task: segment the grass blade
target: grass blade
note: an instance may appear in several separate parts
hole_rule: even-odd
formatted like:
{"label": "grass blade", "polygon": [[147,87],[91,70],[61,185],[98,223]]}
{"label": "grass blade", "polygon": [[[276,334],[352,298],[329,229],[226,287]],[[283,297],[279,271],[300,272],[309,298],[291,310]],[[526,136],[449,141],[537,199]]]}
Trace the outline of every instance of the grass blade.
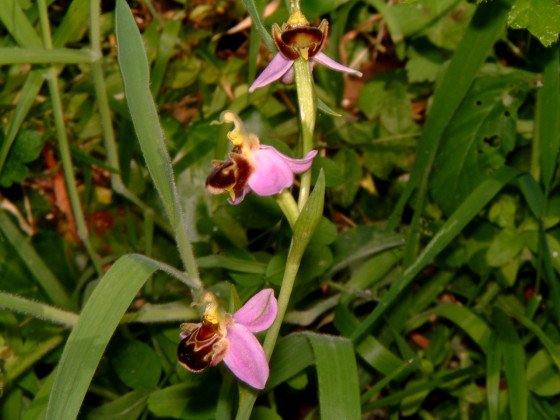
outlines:
{"label": "grass blade", "polygon": [[[543,86],[538,90],[537,107],[537,112],[535,116],[536,132],[536,144],[540,150],[535,155],[540,157],[542,181],[547,193],[555,171],[559,146],[560,148],[560,80],[558,76],[560,70],[559,55],[560,48],[557,42],[545,52],[547,60],[545,64]],[[535,168],[532,171],[534,175]]]}
{"label": "grass blade", "polygon": [[0,151],[0,174],[2,172],[7,156],[12,145],[17,136],[19,130],[38,94],[43,84],[45,75],[43,70],[34,70],[29,72],[19,98],[6,138],[2,143]]}
{"label": "grass blade", "polygon": [[41,48],[43,45],[39,36],[21,8],[20,3],[16,0],[3,0],[2,5],[0,8],[0,20],[16,41],[20,46],[30,48]]}
{"label": "grass blade", "polygon": [[70,299],[58,280],[29,243],[19,230],[12,222],[9,217],[4,211],[0,211],[0,229],[37,281],[40,286],[49,297],[54,304],[67,309],[70,305]]}
{"label": "grass blade", "polygon": [[[403,360],[389,350],[373,336],[369,335],[356,345],[356,351],[364,361],[374,369],[385,375],[389,375],[403,365]],[[335,326],[339,332],[345,336],[351,336],[354,331],[359,327],[360,323],[348,309],[344,305],[339,305],[336,310],[335,319]]]}
{"label": "grass blade", "polygon": [[470,367],[446,373],[441,374],[430,380],[426,380],[412,386],[410,386],[402,391],[392,393],[391,395],[366,405],[361,409],[364,413],[372,411],[382,407],[388,406],[399,402],[403,400],[407,397],[428,390],[428,391],[444,385],[452,381],[457,381],[462,379],[475,377],[480,371],[480,366],[470,366]]}
{"label": "grass blade", "polygon": [[271,35],[269,33],[264,26],[261,19],[257,8],[255,4],[254,0],[242,0],[243,5],[244,5],[252,19],[255,26],[257,30],[261,36],[268,49],[273,52],[277,52],[277,49]]}
{"label": "grass blade", "polygon": [[53,63],[58,64],[88,64],[99,58],[92,54],[89,50],[85,49],[77,50],[79,49],[57,48],[50,49],[40,48],[0,48],[0,65],[13,64],[24,64],[28,63],[33,64]]}
{"label": "grass blade", "polygon": [[539,228],[540,249],[544,268],[545,277],[550,289],[550,297],[552,301],[550,309],[557,322],[560,321],[560,283],[557,274],[553,267],[551,252],[544,226],[541,221]]}
{"label": "grass blade", "polygon": [[158,53],[153,66],[152,71],[151,91],[154,98],[157,98],[160,88],[162,84],[166,69],[171,58],[175,52],[174,48],[181,26],[181,19],[176,19],[164,22],[159,44],[158,49]]}
{"label": "grass blade", "polygon": [[307,334],[315,356],[319,386],[319,394],[321,418],[327,420],[333,420],[356,419],[360,418],[360,398],[358,382],[357,367],[352,344],[349,340],[343,338],[316,334]]}
{"label": "grass blade", "polygon": [[404,273],[402,277],[393,285],[383,300],[353,334],[351,338],[355,341],[368,331],[396,298],[412,281],[416,275],[458,235],[463,229],[477,214],[505,185],[520,173],[511,167],[502,167],[495,172],[491,178],[481,183],[456,210],[440,229],[416,260]]}
{"label": "grass blade", "polygon": [[504,312],[499,309],[494,309],[493,318],[496,325],[496,332],[499,346],[503,355],[505,368],[505,374],[508,387],[509,404],[511,417],[517,420],[526,420],[528,417],[528,402],[529,394],[525,369],[525,354],[523,346],[512,321]]}
{"label": "grass blade", "polygon": [[295,333],[282,338],[278,342],[270,362],[270,376],[266,385],[266,390],[270,390],[282,383],[298,374],[313,363],[314,359],[313,352],[309,342],[303,333]]}
{"label": "grass blade", "polygon": [[520,323],[537,336],[543,346],[547,349],[552,360],[557,367],[560,372],[560,354],[558,351],[558,345],[554,343],[544,331],[536,324],[530,319],[524,315],[515,312],[514,316],[518,319]]}
{"label": "grass blade", "polygon": [[462,101],[471,85],[479,69],[485,60],[495,41],[501,34],[505,26],[506,16],[512,2],[511,0],[497,0],[479,5],[475,14],[443,77],[439,86],[434,95],[433,104],[421,135],[416,155],[416,161],[409,180],[394,210],[389,223],[389,230],[393,229],[399,221],[403,210],[413,191],[422,179],[427,181],[445,128]]}
{"label": "grass blade", "polygon": [[526,201],[534,216],[538,219],[542,219],[545,203],[545,198],[540,186],[534,178],[529,174],[523,174],[519,179],[519,183],[520,189],[523,194]]}
{"label": "grass blade", "polygon": [[77,323],[79,316],[74,313],[65,311],[42,303],[29,300],[3,292],[0,292],[0,308],[3,308],[23,313],[42,319],[68,326],[72,326]]}
{"label": "grass blade", "polygon": [[88,8],[87,6],[90,0],[73,0],[69,7],[65,12],[64,16],[60,24],[55,31],[53,35],[53,45],[56,47],[61,47],[65,45],[68,40],[73,38],[76,34],[81,32],[87,23],[88,13]]}
{"label": "grass blade", "polygon": [[156,107],[150,89],[149,67],[141,36],[130,9],[124,0],[118,0],[116,8],[116,18],[117,52],[125,89],[125,93],[137,136],[149,171],[162,200],[163,204],[174,230],[179,251],[190,276],[190,286],[195,289],[201,289],[202,285],[199,278],[198,270],[186,229],[175,183],[170,158],[165,145],[163,131],[160,125]]}
{"label": "grass blade", "polygon": [[[449,320],[466,332],[471,338],[480,348],[484,353],[488,352],[489,343],[492,331],[483,318],[479,317],[468,308],[460,305],[448,303],[449,304],[442,304],[422,314],[422,319],[427,318],[432,315],[438,315]],[[412,323],[416,326],[416,324],[413,319]]]}
{"label": "grass blade", "polygon": [[[58,138],[57,141],[65,177],[66,185],[74,216],[78,234],[89,255],[98,275],[102,275],[103,271],[98,257],[93,248],[89,239],[89,232],[86,224],[75,177],[66,129],[62,104],[61,92],[59,87],[57,70],[52,65],[48,70],[48,82],[53,110],[53,114]],[[45,0],[39,0],[38,4],[39,14],[45,49],[53,49],[50,26],[46,2]]]}
{"label": "grass blade", "polygon": [[139,255],[126,255],[118,260],[105,275],[88,300],[75,327],[69,337],[60,361],[49,400],[46,418],[59,419],[76,419],[82,402],[103,353],[110,339],[121,319],[137,293],[147,280],[159,267],[157,263]]}
{"label": "grass blade", "polygon": [[487,356],[486,386],[487,392],[487,397],[489,416],[489,420],[499,420],[499,389],[500,381],[501,363],[502,355],[501,348],[498,344],[497,334],[493,333],[490,338]]}

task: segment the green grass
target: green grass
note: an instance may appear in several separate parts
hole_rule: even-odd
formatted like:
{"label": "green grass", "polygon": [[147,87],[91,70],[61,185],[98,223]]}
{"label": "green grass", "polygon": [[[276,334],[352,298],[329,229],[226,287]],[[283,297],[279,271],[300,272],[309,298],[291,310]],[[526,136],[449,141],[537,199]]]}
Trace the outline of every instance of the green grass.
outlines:
{"label": "green grass", "polygon": [[[297,84],[274,83],[249,95],[247,89],[277,51],[269,28],[285,23],[296,3],[280,2],[273,11],[265,1],[167,2],[152,1],[6,0],[0,10],[0,292],[0,418],[10,420],[97,418],[258,419],[358,419],[365,416],[425,418],[552,419],[560,417],[560,284],[560,196],[557,161],[560,146],[558,8],[532,0],[473,2],[460,0],[415,2],[306,0],[302,6],[313,26],[327,17],[330,31],[323,53],[364,73],[362,81],[315,65],[311,74],[305,60],[294,62]],[[213,292],[230,313],[263,288],[274,288],[280,313],[269,330],[257,335],[270,362],[270,378],[261,392],[241,383],[222,363],[195,375],[176,363],[181,322],[199,322],[204,307],[193,304],[205,289]],[[273,198],[250,193],[239,206],[227,204],[227,195],[209,195],[204,186],[214,159],[227,160],[231,124],[215,125],[223,111],[235,112],[261,141],[294,158],[318,149],[313,170],[297,178],[294,187]],[[225,32],[250,16],[252,20],[233,34]]]}

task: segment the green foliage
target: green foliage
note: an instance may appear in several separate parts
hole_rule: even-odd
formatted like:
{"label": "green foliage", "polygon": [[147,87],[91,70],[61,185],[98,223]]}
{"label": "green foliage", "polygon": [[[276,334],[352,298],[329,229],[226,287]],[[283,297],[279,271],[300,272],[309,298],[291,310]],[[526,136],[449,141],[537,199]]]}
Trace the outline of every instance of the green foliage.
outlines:
{"label": "green foliage", "polygon": [[39,157],[43,145],[44,139],[38,131],[22,130],[17,137],[9,153],[0,178],[0,184],[4,187],[8,187],[15,183],[20,183],[29,177],[29,169],[26,164],[31,163]]}
{"label": "green foliage", "polygon": [[556,0],[516,0],[508,16],[508,25],[514,29],[527,29],[533,35],[538,38],[543,45],[548,47],[557,41],[560,30],[560,6]]}
{"label": "green foliage", "polygon": [[[185,2],[118,1],[116,5],[98,0],[5,0],[0,8],[0,113],[3,124],[0,133],[0,390],[1,419],[238,419],[401,417],[419,418],[560,419],[560,193],[558,151],[560,143],[559,62],[560,4],[555,0],[430,0],[302,1],[302,9],[313,26],[327,17],[330,31],[323,53],[364,73],[363,80],[314,66],[314,91],[277,82],[248,94],[248,88],[276,51],[269,29],[288,20],[288,2],[243,1]],[[272,287],[285,311],[268,332],[257,335],[270,359],[270,377],[260,393],[239,382],[223,363],[199,373],[188,372],[175,362],[181,322],[199,322],[201,306],[192,305],[203,287],[214,292],[231,313],[259,290]],[[310,173],[297,177],[293,188],[285,193],[288,201],[304,190],[299,206],[250,193],[239,206],[228,205],[226,196],[209,196],[203,187],[213,159],[224,160],[229,150],[228,127],[213,124],[226,109],[237,113],[260,141],[296,158],[310,145],[319,152]],[[303,141],[298,100],[306,94]],[[255,26],[243,26],[250,15]],[[282,211],[292,211],[289,223]]]}
{"label": "green foliage", "polygon": [[506,158],[515,148],[516,134],[517,110],[522,103],[530,86],[531,75],[523,72],[513,72],[505,75],[499,73],[477,78],[461,104],[451,123],[447,125],[434,164],[434,173],[431,184],[431,191],[435,200],[448,215],[454,210],[472,190],[498,168],[504,165]]}

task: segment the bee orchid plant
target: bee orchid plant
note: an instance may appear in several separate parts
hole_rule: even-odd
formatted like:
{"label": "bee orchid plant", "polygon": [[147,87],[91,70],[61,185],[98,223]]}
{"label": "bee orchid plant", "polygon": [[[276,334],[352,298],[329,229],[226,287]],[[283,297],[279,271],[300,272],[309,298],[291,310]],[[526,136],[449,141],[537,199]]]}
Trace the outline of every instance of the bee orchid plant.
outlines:
{"label": "bee orchid plant", "polygon": [[[360,76],[360,72],[336,62],[322,52],[328,33],[328,23],[325,19],[316,27],[311,26],[299,9],[299,1],[292,1],[292,13],[288,22],[281,27],[275,24],[272,29],[274,39],[279,51],[268,66],[253,83],[249,92],[281,79],[286,83],[295,78],[301,124],[300,148],[301,158],[293,158],[283,154],[273,147],[262,144],[256,135],[248,132],[240,118],[233,111],[222,112],[219,123],[233,123],[234,127],[227,135],[233,146],[226,160],[217,160],[212,162],[214,166],[206,180],[206,190],[212,194],[227,193],[229,203],[235,205],[241,203],[250,192],[263,196],[288,197],[289,205],[279,199],[279,204],[293,228],[304,211],[309,194],[310,170],[317,152],[313,147],[313,134],[315,121],[316,103],[311,72],[314,64],[320,64],[337,71]],[[178,359],[180,364],[191,371],[197,372],[223,361],[238,378],[255,389],[264,389],[269,373],[268,360],[271,356],[290,297],[303,253],[322,214],[324,187],[323,176],[319,199],[320,206],[316,206],[313,214],[306,213],[308,231],[303,235],[293,237],[277,302],[272,289],[265,289],[255,295],[238,311],[233,314],[226,313],[219,304],[215,296],[208,292],[203,293],[200,303],[206,305],[201,322],[194,324],[188,323],[182,324],[181,341],[178,348]],[[257,396],[256,392],[240,388],[240,402],[238,418],[247,419]],[[287,189],[293,186],[295,174],[302,174],[298,203]],[[269,329],[262,347],[253,333]],[[303,246],[293,246],[300,240]]]}

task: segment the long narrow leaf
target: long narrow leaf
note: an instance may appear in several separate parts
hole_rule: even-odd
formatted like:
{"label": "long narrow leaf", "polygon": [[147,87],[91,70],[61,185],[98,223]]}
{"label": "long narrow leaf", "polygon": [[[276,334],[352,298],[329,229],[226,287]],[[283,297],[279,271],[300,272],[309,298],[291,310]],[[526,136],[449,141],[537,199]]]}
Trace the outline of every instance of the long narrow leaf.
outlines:
{"label": "long narrow leaf", "polygon": [[498,341],[503,356],[505,368],[505,374],[508,387],[509,405],[511,417],[517,420],[524,420],[528,418],[528,402],[529,394],[527,380],[525,370],[525,354],[523,346],[512,321],[504,312],[499,309],[494,309],[493,318],[496,325],[496,329]]}
{"label": "long narrow leaf", "polygon": [[[388,375],[397,369],[403,364],[403,360],[389,350],[379,341],[374,337],[368,334],[356,347],[356,351],[365,362],[384,375]],[[336,311],[335,322],[335,327],[345,336],[351,336],[354,331],[359,327],[360,323],[348,309],[344,305],[339,305]]]}
{"label": "long narrow leaf", "polygon": [[395,392],[386,397],[366,405],[362,409],[364,413],[372,411],[376,409],[394,404],[401,401],[407,397],[425,391],[434,389],[452,381],[460,380],[464,378],[472,378],[480,371],[480,367],[475,365],[470,367],[442,374],[433,379],[420,382],[405,389],[403,391]]}
{"label": "long narrow leaf", "polygon": [[481,349],[486,354],[489,350],[489,342],[492,331],[483,318],[479,317],[468,308],[460,305],[448,303],[444,303],[428,311],[422,315],[422,318],[428,318],[432,315],[438,315],[449,320],[466,332],[471,338]]}
{"label": "long narrow leaf", "polygon": [[422,178],[428,177],[445,128],[465,96],[476,74],[486,58],[494,43],[504,30],[507,13],[513,0],[497,0],[480,4],[442,79],[434,95],[434,100],[420,139],[416,155],[416,161],[409,180],[394,210],[389,223],[389,229],[392,230],[398,222],[406,203]]}
{"label": "long narrow leaf", "polygon": [[43,84],[45,75],[43,70],[34,70],[29,72],[22,90],[8,131],[5,139],[2,143],[0,151],[0,172],[1,174],[10,149],[15,140],[20,128],[39,92]]}
{"label": "long narrow leaf", "polygon": [[490,420],[498,420],[499,416],[499,394],[500,376],[502,355],[501,348],[498,344],[497,335],[493,333],[490,339],[487,358],[486,383],[488,408]]}
{"label": "long narrow leaf", "polygon": [[126,255],[118,260],[104,276],[85,305],[78,322],[69,337],[60,361],[50,396],[46,418],[63,420],[76,418],[90,383],[103,353],[119,322],[136,295],[145,282],[159,267],[158,263],[138,255]]}
{"label": "long narrow leaf", "polygon": [[163,204],[171,221],[174,224],[178,216],[176,199],[177,195],[170,161],[164,141],[164,136],[150,89],[150,79],[148,63],[141,37],[131,12],[125,1],[118,0],[116,10],[116,21],[117,51],[124,84],[127,101],[138,139],[155,185],[162,199]]}
{"label": "long narrow leaf", "polygon": [[34,64],[54,63],[59,64],[88,64],[99,58],[86,49],[81,49],[55,48],[51,49],[39,48],[0,48],[0,65],[13,64],[23,64],[27,63]]}
{"label": "long narrow leaf", "polygon": [[539,230],[540,248],[541,250],[544,268],[545,276],[550,289],[550,297],[552,301],[551,309],[552,313],[557,321],[560,321],[560,283],[556,272],[553,267],[553,263],[549,243],[543,223],[540,221]]}
{"label": "long narrow leaf", "polygon": [[327,420],[352,420],[360,418],[360,400],[357,369],[352,343],[348,340],[343,338],[316,334],[307,334],[315,356],[319,386],[319,395],[321,418]]}
{"label": "long narrow leaf", "polygon": [[88,13],[88,3],[93,0],[73,0],[67,10],[65,11],[63,19],[56,29],[53,35],[53,47],[62,47],[69,39],[73,39],[73,37],[83,31],[84,27],[87,23]]}
{"label": "long narrow leaf", "polygon": [[27,240],[13,223],[4,211],[0,211],[0,229],[37,281],[38,285],[44,290],[54,304],[67,309],[70,305],[68,296],[58,280]]}
{"label": "long narrow leaf", "polygon": [[560,143],[560,79],[558,76],[560,69],[560,58],[559,54],[560,48],[557,42],[547,52],[547,59],[544,71],[544,85],[540,88],[538,96],[538,105],[535,121],[537,128],[536,142],[540,147],[539,151],[542,175],[542,182],[547,192],[549,188],[555,171]]}
{"label": "long narrow leaf", "polygon": [[39,36],[21,8],[20,3],[16,0],[3,0],[0,9],[0,19],[6,28],[18,43],[20,46],[30,48],[41,48],[43,45]]}
{"label": "long narrow leaf", "polygon": [[151,91],[154,97],[157,98],[165,73],[165,71],[172,56],[175,52],[174,48],[178,37],[181,26],[181,20],[176,19],[174,20],[165,21],[163,25],[163,29],[159,40],[158,53],[155,60],[152,71]]}
{"label": "long narrow leaf", "polygon": [[198,290],[202,288],[196,263],[188,236],[179,200],[170,159],[164,140],[164,134],[159,121],[155,104],[150,89],[149,67],[141,36],[130,9],[124,0],[118,0],[116,8],[116,27],[118,60],[121,67],[127,101],[138,139],[149,171],[161,198],[176,235],[177,245],[183,261],[190,275],[189,283],[191,287]]}
{"label": "long narrow leaf", "polygon": [[42,303],[29,300],[2,292],[0,292],[0,308],[3,308],[31,315],[40,319],[46,320],[68,326],[72,326],[76,324],[79,318],[77,314],[59,309]]}
{"label": "long narrow leaf", "polygon": [[262,22],[257,8],[255,4],[254,0],[242,0],[243,5],[245,6],[254,23],[257,30],[261,36],[267,47],[270,51],[274,52],[276,51],[276,47],[271,35],[267,31]]}
{"label": "long narrow leaf", "polygon": [[554,343],[548,335],[536,324],[530,319],[524,315],[517,313],[513,314],[519,321],[522,324],[529,330],[535,334],[540,340],[542,345],[547,349],[552,360],[557,367],[560,372],[560,354],[558,351],[558,345]]}
{"label": "long narrow leaf", "polygon": [[412,281],[417,274],[455,238],[476,215],[505,185],[520,173],[516,170],[509,167],[502,167],[493,174],[492,178],[483,182],[473,191],[444,224],[412,265],[407,269],[403,275],[392,287],[381,303],[375,309],[355,332],[352,336],[353,341],[358,339],[369,330],[395,299]]}

